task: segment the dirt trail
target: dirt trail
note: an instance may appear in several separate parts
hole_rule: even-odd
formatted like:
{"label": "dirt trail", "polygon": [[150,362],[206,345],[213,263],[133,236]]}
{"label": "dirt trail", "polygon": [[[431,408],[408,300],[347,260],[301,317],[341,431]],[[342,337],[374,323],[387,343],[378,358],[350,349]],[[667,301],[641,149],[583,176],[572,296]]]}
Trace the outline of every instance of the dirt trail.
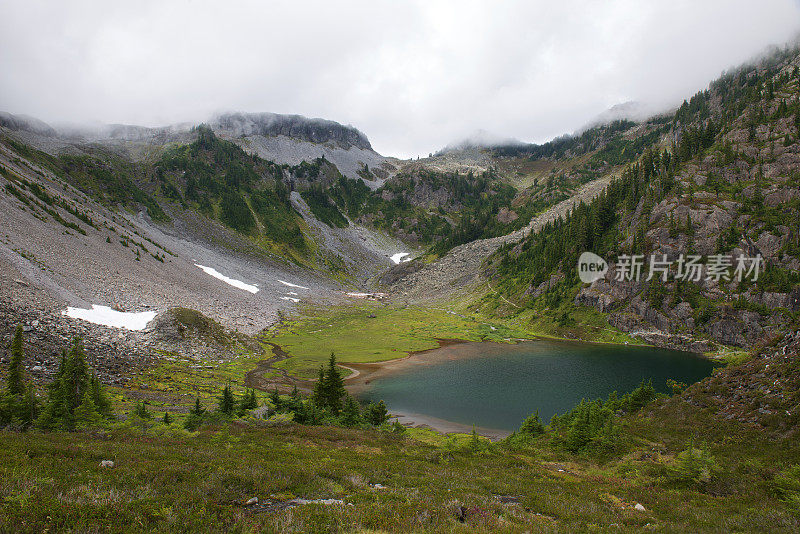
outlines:
{"label": "dirt trail", "polygon": [[404,277],[392,285],[392,293],[398,296],[399,300],[410,302],[428,301],[446,297],[480,280],[480,269],[483,261],[504,244],[510,242],[518,242],[531,233],[537,232],[549,222],[567,214],[572,208],[581,202],[588,202],[602,193],[611,181],[614,175],[608,175],[585,184],[578,189],[574,195],[550,208],[533,218],[527,226],[504,236],[473,241],[454,248],[438,261]]}

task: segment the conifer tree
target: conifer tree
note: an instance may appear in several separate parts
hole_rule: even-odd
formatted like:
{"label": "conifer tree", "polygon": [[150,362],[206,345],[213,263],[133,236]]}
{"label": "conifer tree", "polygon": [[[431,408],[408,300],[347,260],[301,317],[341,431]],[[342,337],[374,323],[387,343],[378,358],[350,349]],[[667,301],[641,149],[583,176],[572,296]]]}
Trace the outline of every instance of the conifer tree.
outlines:
{"label": "conifer tree", "polygon": [[79,429],[99,427],[102,423],[102,417],[94,401],[91,389],[87,388],[84,392],[81,402],[75,409],[74,414],[75,427]]}
{"label": "conifer tree", "polygon": [[31,425],[37,416],[38,404],[32,384],[25,382],[23,372],[22,363],[24,355],[23,349],[22,330],[21,324],[17,328],[10,348],[11,352],[11,359],[6,387],[0,394],[0,427],[10,424],[15,427],[24,429]]}
{"label": "conifer tree", "polygon": [[49,387],[48,400],[37,422],[42,428],[71,430],[75,428],[75,409],[80,405],[89,386],[89,373],[82,344],[80,338],[75,338],[69,353],[63,352],[60,366],[56,374],[56,378]]}
{"label": "conifer tree", "polygon": [[190,414],[198,416],[202,415],[205,413],[205,409],[202,405],[200,401],[199,397],[196,397],[196,401],[194,407],[190,410]]}
{"label": "conifer tree", "polygon": [[283,407],[283,403],[280,397],[277,387],[272,390],[269,396],[270,403],[272,404],[274,410],[277,412],[281,411],[282,407]]}
{"label": "conifer tree", "polygon": [[534,414],[524,420],[520,428],[520,434],[533,437],[544,433],[544,426],[541,422],[538,409],[537,409]]}
{"label": "conifer tree", "polygon": [[109,417],[112,412],[112,408],[111,403],[106,394],[105,391],[95,373],[93,373],[90,379],[90,387],[92,396],[92,400],[95,405],[98,412],[104,417]]}
{"label": "conifer tree", "polygon": [[15,396],[20,395],[24,392],[22,360],[23,360],[23,343],[22,336],[23,332],[22,325],[18,325],[11,346],[11,356],[7,384],[7,389],[10,394]]}
{"label": "conifer tree", "polygon": [[325,404],[334,415],[338,415],[342,406],[342,401],[346,394],[344,386],[343,380],[336,364],[336,359],[333,351],[330,356],[327,370],[325,376],[324,384]]}
{"label": "conifer tree", "polygon": [[357,426],[361,420],[361,410],[357,401],[351,396],[347,394],[344,404],[342,415],[342,424],[349,427]]}
{"label": "conifer tree", "polygon": [[162,420],[163,424],[167,425],[171,424],[173,420],[169,413],[165,411]]}
{"label": "conifer tree", "polygon": [[317,381],[315,383],[311,399],[314,404],[319,407],[323,407],[326,405],[327,397],[326,377],[324,368],[321,366],[319,370]]}
{"label": "conifer tree", "polygon": [[369,423],[375,426],[379,426],[388,420],[388,411],[384,402],[382,400],[377,403],[370,403],[367,407],[365,416]]}
{"label": "conifer tree", "polygon": [[144,401],[137,401],[137,402],[134,408],[134,414],[139,417],[143,419],[151,419],[152,415],[148,409]]}
{"label": "conifer tree", "polygon": [[223,390],[222,395],[218,398],[219,402],[218,407],[218,411],[227,415],[233,414],[235,407],[235,400],[231,390],[230,385],[226,385]]}
{"label": "conifer tree", "polygon": [[258,401],[254,389],[249,389],[245,391],[240,404],[241,410],[245,411],[254,409],[258,407]]}

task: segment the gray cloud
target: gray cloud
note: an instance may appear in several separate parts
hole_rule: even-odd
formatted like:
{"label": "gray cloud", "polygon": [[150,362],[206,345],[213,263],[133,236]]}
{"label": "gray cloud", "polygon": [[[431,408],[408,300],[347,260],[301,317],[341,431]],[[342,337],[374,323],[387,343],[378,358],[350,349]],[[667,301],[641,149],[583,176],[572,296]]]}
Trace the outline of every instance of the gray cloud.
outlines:
{"label": "gray cloud", "polygon": [[295,113],[352,124],[365,132],[378,152],[401,156],[425,154],[479,130],[527,141],[541,141],[578,128],[611,106],[633,100],[655,108],[674,105],[701,88],[723,71],[753,57],[767,46],[792,40],[800,28],[800,4],[795,0],[548,1],[493,2],[485,1],[298,1],[246,2],[166,1],[116,2],[84,1],[47,2],[27,0],[0,3],[0,109],[33,115],[47,121],[97,121],[160,125],[180,121],[197,121],[223,110]]}

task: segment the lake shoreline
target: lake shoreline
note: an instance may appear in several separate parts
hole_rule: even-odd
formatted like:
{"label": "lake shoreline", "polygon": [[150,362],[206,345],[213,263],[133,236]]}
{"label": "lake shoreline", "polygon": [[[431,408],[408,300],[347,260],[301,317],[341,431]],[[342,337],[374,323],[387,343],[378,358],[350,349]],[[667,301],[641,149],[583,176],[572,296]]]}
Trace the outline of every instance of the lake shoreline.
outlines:
{"label": "lake shoreline", "polygon": [[429,354],[442,349],[469,343],[498,343],[496,342],[474,342],[458,339],[436,338],[438,346],[423,350],[411,351],[405,356],[389,360],[373,362],[340,364],[340,366],[355,372],[345,378],[345,384],[350,391],[356,393],[366,390],[372,380],[394,374],[400,373],[419,364],[428,364],[447,359],[439,356],[431,358]]}
{"label": "lake shoreline", "polygon": [[[455,339],[437,339],[438,347],[411,352],[406,356],[380,362],[358,363],[345,363],[341,365],[352,372],[345,381],[346,388],[356,397],[380,399],[383,395],[373,392],[373,381],[409,374],[429,373],[426,369],[444,365],[453,371],[452,378],[446,378],[451,388],[455,382],[469,384],[470,378],[463,382],[464,376],[457,378],[460,369],[470,369],[473,365],[466,360],[478,360],[491,361],[501,347],[541,342],[558,347],[568,360],[571,353],[579,353],[590,345],[606,352],[616,345],[623,353],[648,347],[603,343],[589,343],[581,341],[546,338],[533,339],[509,339],[504,342],[492,341],[471,341]],[[431,429],[444,434],[455,433],[471,433],[474,416],[475,429],[480,435],[496,440],[509,436],[538,405],[532,405],[529,413],[514,413],[512,421],[512,410],[504,416],[506,420],[500,430],[492,427],[491,420],[479,414],[481,407],[463,405],[463,411],[456,413],[440,410],[435,406],[446,397],[439,397],[438,389],[432,389],[433,394],[425,394],[430,404],[425,405],[400,403],[384,397],[390,411],[403,425]],[[651,347],[655,351],[665,351],[683,354],[696,361],[710,361],[699,354]],[[473,387],[489,378],[482,375],[480,371],[472,375]],[[615,387],[592,394],[586,393],[590,397],[603,397]],[[552,411],[560,414],[574,405],[570,403]],[[622,387],[623,391],[636,386],[635,382]],[[545,418],[549,418],[552,413],[546,413]],[[581,399],[576,397],[575,404]]]}

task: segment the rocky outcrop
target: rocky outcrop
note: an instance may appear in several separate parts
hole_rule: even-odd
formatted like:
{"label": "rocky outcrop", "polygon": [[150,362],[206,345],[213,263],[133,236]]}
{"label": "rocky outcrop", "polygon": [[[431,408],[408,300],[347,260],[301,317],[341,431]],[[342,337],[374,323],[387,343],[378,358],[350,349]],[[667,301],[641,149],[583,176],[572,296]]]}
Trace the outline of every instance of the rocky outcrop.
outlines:
{"label": "rocky outcrop", "polygon": [[333,121],[321,119],[311,119],[298,115],[282,115],[271,113],[229,113],[216,116],[211,122],[210,126],[216,131],[221,131],[233,137],[241,137],[259,135],[266,137],[285,136],[313,143],[333,143],[342,148],[354,147],[366,150],[371,150],[371,146],[367,138],[362,132],[351,126],[345,126]]}

